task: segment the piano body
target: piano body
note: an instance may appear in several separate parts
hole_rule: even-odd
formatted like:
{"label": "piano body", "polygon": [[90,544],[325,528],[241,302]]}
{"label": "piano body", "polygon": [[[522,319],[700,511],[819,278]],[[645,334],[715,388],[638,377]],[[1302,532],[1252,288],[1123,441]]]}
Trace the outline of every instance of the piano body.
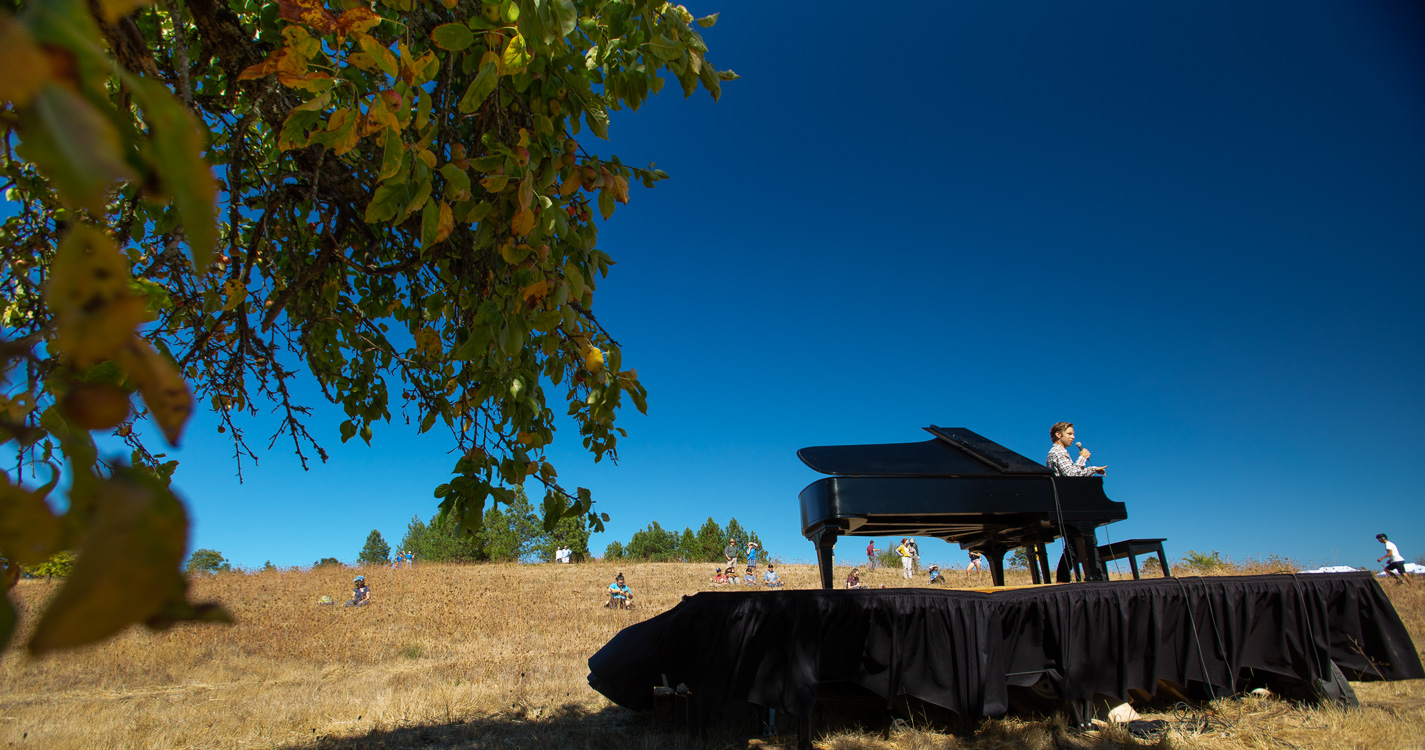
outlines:
{"label": "piano body", "polygon": [[830,476],[810,484],[800,494],[803,534],[816,545],[823,589],[832,589],[833,548],[839,536],[935,537],[984,554],[996,586],[1004,584],[1003,557],[1010,550],[1024,546],[1029,553],[1033,582],[1050,581],[1045,544],[1063,536],[1090,581],[1105,577],[1097,556],[1096,527],[1127,518],[1126,507],[1106,497],[1101,477],[1055,477],[1045,466],[964,428],[925,427],[935,438],[920,443],[811,447],[798,450],[798,456],[808,467]]}

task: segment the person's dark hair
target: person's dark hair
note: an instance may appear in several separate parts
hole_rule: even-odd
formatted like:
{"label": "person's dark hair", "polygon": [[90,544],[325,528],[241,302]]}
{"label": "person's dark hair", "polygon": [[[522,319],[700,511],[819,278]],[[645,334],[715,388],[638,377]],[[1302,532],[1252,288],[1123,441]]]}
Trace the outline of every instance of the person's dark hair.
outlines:
{"label": "person's dark hair", "polygon": [[1375,536],[1379,540],[1388,540],[1388,539],[1387,535],[1383,533],[1380,533]]}
{"label": "person's dark hair", "polygon": [[1074,427],[1073,423],[1067,422],[1056,422],[1050,427],[1051,442],[1057,442],[1061,434],[1069,428]]}

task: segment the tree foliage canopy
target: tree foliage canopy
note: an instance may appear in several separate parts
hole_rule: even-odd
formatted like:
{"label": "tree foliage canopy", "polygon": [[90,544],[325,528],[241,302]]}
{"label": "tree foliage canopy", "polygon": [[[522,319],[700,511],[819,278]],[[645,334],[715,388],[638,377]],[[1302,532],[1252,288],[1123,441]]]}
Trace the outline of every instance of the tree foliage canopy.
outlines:
{"label": "tree foliage canopy", "polygon": [[[731,73],[713,67],[699,32],[716,18],[695,19],[684,7],[650,0],[383,0],[375,5],[353,0],[0,0],[0,183],[10,204],[0,224],[0,377],[0,436],[41,486],[8,476],[0,484],[0,555],[19,564],[39,563],[63,548],[81,554],[28,647],[35,652],[92,643],[138,621],[160,628],[182,619],[222,619],[220,608],[188,605],[180,573],[189,521],[167,484],[175,464],[153,451],[146,424],[176,445],[196,404],[215,410],[241,462],[256,459],[241,418],[274,409],[281,422],[270,441],[289,440],[306,466],[309,454],[325,459],[323,430],[308,431],[309,406],[293,396],[295,379],[309,377],[346,413],[339,439],[364,439],[395,416],[448,430],[456,453],[451,480],[435,488],[443,519],[478,530],[488,502],[509,503],[529,476],[546,487],[540,514],[545,531],[574,515],[602,528],[587,490],[563,491],[544,451],[554,438],[556,408],[567,413],[596,460],[616,453],[616,412],[626,398],[642,411],[646,392],[593,311],[594,289],[615,262],[598,244],[595,214],[607,221],[637,182],[649,187],[668,175],[597,153],[613,109],[637,108],[671,76],[686,97],[702,86],[716,99]],[[131,455],[101,460],[91,430],[123,440]],[[62,464],[74,475],[58,514],[49,503]],[[15,610],[0,599],[0,635],[8,636]],[[100,618],[77,615],[112,590]]]}
{"label": "tree foliage canopy", "polygon": [[219,552],[215,550],[205,548],[194,551],[185,566],[187,571],[191,573],[213,573],[231,571],[231,566],[228,560]]}
{"label": "tree foliage canopy", "polygon": [[359,562],[367,564],[383,564],[389,561],[391,549],[389,545],[384,539],[378,530],[371,530],[358,557]]}

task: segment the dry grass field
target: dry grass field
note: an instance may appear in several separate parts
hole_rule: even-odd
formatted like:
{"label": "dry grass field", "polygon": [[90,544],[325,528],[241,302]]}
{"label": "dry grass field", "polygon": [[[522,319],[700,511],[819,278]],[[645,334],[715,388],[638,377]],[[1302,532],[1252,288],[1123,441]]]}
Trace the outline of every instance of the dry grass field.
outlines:
{"label": "dry grass field", "polygon": [[[699,739],[654,718],[620,709],[586,686],[586,659],[622,628],[672,607],[683,595],[707,589],[712,565],[634,564],[621,568],[636,593],[637,610],[602,609],[602,592],[617,569],[609,563],[573,565],[422,566],[412,570],[366,569],[374,602],[366,608],[343,609],[353,571],[339,568],[201,577],[193,583],[197,599],[222,601],[238,620],[235,626],[180,626],[162,634],[136,629],[95,648],[34,660],[13,650],[0,659],[0,744],[8,748],[320,748],[348,750],[383,748],[740,748],[791,743],[790,737],[755,739],[729,728]],[[1425,681],[1354,684],[1363,706],[1356,711],[1308,708],[1268,697],[1217,701],[1201,713],[1207,726],[1182,723],[1154,743],[1137,740],[1117,726],[1086,732],[1066,730],[1056,718],[989,720],[948,733],[905,724],[833,730],[817,739],[818,747],[840,750],[960,748],[1181,748],[1202,750],[1340,748],[1425,748]],[[1425,644],[1425,585],[1407,587],[1385,584],[1417,644]],[[21,637],[54,584],[24,580],[13,593],[22,612]],[[815,588],[812,566],[778,566],[789,587]],[[868,575],[870,585],[901,586],[899,571],[879,570]],[[314,604],[323,594],[338,600],[335,607]],[[1144,714],[1145,718],[1179,719],[1170,713]]]}

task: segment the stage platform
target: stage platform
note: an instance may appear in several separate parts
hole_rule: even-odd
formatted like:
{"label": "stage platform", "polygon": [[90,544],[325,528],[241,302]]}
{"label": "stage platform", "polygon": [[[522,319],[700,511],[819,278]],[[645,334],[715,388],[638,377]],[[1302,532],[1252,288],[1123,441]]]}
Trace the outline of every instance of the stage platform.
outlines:
{"label": "stage platform", "polygon": [[731,716],[751,705],[810,718],[819,697],[849,690],[885,703],[911,699],[969,718],[1004,716],[1025,690],[1082,708],[1095,698],[1124,703],[1134,690],[1156,695],[1161,681],[1193,693],[1225,696],[1260,685],[1326,698],[1341,678],[1370,681],[1425,678],[1418,652],[1384,591],[1368,573],[1160,579],[1041,586],[988,593],[921,589],[748,591],[706,592],[688,597],[668,611],[623,630],[588,660],[590,685],[617,704],[633,709],[652,709],[654,686],[685,684],[705,721]]}

